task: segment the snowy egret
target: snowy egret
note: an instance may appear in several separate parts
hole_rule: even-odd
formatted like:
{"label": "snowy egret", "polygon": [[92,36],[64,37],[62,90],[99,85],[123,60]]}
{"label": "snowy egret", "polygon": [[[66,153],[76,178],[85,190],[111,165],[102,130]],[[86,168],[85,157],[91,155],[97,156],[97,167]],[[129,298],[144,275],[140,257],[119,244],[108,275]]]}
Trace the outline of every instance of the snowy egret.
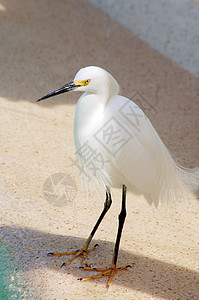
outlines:
{"label": "snowy egret", "polygon": [[52,255],[75,255],[62,265],[69,264],[80,255],[83,254],[83,263],[86,264],[87,254],[91,251],[95,249],[96,245],[88,251],[88,247],[98,227],[104,216],[110,207],[112,202],[110,188],[118,188],[122,189],[122,207],[119,216],[119,222],[112,263],[109,269],[93,268],[87,266],[82,269],[101,271],[101,273],[87,278],[82,279],[87,280],[108,276],[107,287],[117,271],[126,269],[128,267],[117,268],[116,266],[120,241],[122,230],[126,215],[126,191],[128,190],[136,194],[143,195],[149,204],[153,203],[157,208],[163,201],[173,200],[178,197],[183,195],[184,191],[189,191],[195,194],[198,192],[199,182],[199,168],[189,169],[183,168],[176,164],[169,152],[144,112],[132,101],[122,96],[118,95],[119,90],[119,86],[115,79],[108,72],[101,68],[94,66],[89,66],[79,70],[73,81],[53,91],[36,101],[40,101],[59,94],[74,90],[84,92],[77,104],[74,121],[74,138],[76,150],[77,160],[87,178],[94,178],[106,188],[106,199],[104,204],[104,208],[97,222],[83,247],[74,252],[54,253],[49,253]]}

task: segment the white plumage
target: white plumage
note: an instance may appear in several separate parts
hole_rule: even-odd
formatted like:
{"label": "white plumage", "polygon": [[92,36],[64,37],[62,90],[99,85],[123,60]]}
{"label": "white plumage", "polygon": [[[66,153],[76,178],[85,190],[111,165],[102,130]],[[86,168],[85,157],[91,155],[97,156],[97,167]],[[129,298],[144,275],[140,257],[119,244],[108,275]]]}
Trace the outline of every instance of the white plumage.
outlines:
{"label": "white plumage", "polygon": [[75,259],[83,254],[83,263],[86,264],[87,254],[96,248],[96,244],[92,249],[88,250],[89,245],[104,216],[110,208],[112,202],[111,197],[110,188],[114,187],[122,189],[122,205],[119,220],[118,231],[113,254],[112,264],[109,269],[95,268],[87,266],[83,269],[93,271],[99,271],[103,273],[86,278],[82,280],[90,280],[108,276],[107,288],[109,286],[112,279],[117,271],[126,270],[128,266],[120,268],[116,268],[119,247],[122,231],[126,215],[126,191],[130,191],[138,195],[143,194],[149,204],[153,203],[157,208],[162,202],[171,201],[185,196],[188,191],[197,195],[199,186],[199,168],[191,169],[186,169],[177,165],[144,112],[133,102],[127,98],[118,95],[119,90],[119,86],[115,79],[106,71],[98,67],[91,66],[82,69],[77,73],[73,81],[51,92],[37,101],[40,101],[53,96],[73,90],[83,91],[84,93],[80,98],[77,105],[74,122],[74,138],[75,142],[77,159],[81,173],[89,180],[93,178],[106,187],[106,197],[104,208],[95,225],[84,245],[79,249],[73,252],[69,252],[57,253],[53,252],[49,255],[74,255],[62,265],[70,264]]}
{"label": "white plumage", "polygon": [[[173,200],[183,196],[186,190],[196,194],[199,186],[199,168],[191,169],[185,169],[176,164],[169,152],[149,120],[142,110],[132,101],[124,97],[118,95],[119,89],[119,85],[109,73],[98,67],[91,66],[82,69],[75,75],[74,82],[83,81],[90,78],[90,84],[76,88],[84,92],[78,102],[75,115],[74,126],[74,136],[77,155],[79,162],[90,177],[94,177],[106,186],[120,188],[124,184],[129,191],[138,194],[143,194],[149,204],[153,203],[157,207],[163,202]],[[80,150],[86,151],[86,148],[97,152],[104,158],[98,161],[94,155],[90,157],[90,165]]]}

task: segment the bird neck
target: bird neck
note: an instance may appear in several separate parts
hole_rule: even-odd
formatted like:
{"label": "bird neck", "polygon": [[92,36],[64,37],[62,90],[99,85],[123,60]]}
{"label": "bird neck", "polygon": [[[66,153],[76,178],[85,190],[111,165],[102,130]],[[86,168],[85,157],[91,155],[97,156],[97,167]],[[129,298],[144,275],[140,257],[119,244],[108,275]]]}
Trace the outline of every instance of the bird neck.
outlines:
{"label": "bird neck", "polygon": [[80,136],[85,138],[87,134],[88,136],[93,130],[93,128],[96,128],[96,124],[99,122],[100,123],[103,118],[106,105],[108,101],[107,97],[102,97],[102,95],[87,93],[87,92],[82,95],[78,101],[75,114],[74,125],[74,133],[76,133],[77,137]]}

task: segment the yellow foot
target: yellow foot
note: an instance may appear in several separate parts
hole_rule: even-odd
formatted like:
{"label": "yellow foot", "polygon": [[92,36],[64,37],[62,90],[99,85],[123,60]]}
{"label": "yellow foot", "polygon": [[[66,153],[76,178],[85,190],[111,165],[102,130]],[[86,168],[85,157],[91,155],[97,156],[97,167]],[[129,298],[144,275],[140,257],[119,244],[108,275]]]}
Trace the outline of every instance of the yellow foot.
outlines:
{"label": "yellow foot", "polygon": [[97,274],[90,277],[82,278],[78,278],[78,280],[86,281],[91,280],[97,279],[100,278],[107,276],[108,276],[107,287],[107,288],[109,287],[111,282],[117,271],[127,270],[129,266],[130,267],[132,266],[128,265],[124,267],[118,268],[117,269],[115,264],[112,264],[109,269],[105,268],[93,268],[88,266],[84,267],[79,267],[82,269],[88,271],[93,271],[102,272],[99,274]]}
{"label": "yellow foot", "polygon": [[83,264],[85,264],[87,263],[87,259],[88,253],[89,253],[94,250],[95,250],[98,245],[99,244],[95,244],[91,249],[88,249],[88,246],[85,244],[83,247],[75,251],[67,252],[59,252],[61,253],[52,252],[48,253],[48,256],[54,256],[58,255],[56,256],[63,255],[73,255],[73,257],[69,259],[64,263],[63,263],[61,267],[66,266],[64,265],[68,265],[74,260],[81,255],[83,255],[83,259],[82,260]]}

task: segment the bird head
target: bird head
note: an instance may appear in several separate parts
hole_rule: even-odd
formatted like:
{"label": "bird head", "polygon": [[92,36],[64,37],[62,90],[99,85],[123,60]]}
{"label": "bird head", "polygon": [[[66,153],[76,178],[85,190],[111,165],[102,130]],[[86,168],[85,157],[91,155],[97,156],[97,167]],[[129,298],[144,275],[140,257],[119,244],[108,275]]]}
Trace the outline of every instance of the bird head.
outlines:
{"label": "bird head", "polygon": [[99,67],[95,66],[89,66],[79,70],[78,72],[75,76],[74,80],[54,90],[42,97],[37,100],[37,102],[57,95],[63,93],[71,91],[79,91],[97,94],[105,94],[109,96],[112,96],[117,94],[119,90],[119,86],[115,79],[112,76],[112,75],[103,69]]}

